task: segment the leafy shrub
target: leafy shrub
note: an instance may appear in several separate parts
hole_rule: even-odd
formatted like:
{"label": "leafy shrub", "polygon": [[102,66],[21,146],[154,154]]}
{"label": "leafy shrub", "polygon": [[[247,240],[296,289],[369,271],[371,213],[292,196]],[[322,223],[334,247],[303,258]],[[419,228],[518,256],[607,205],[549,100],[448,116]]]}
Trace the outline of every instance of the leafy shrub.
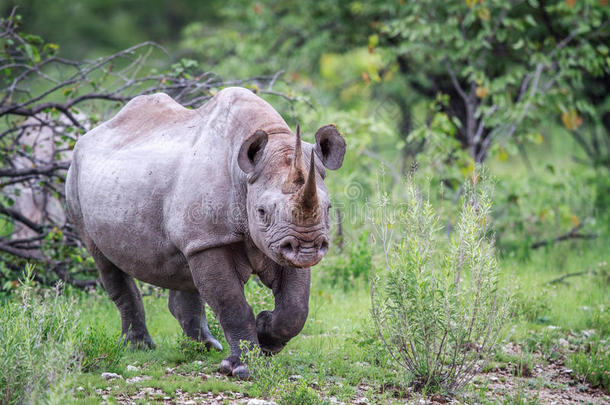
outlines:
{"label": "leafy shrub", "polygon": [[320,399],[313,389],[308,386],[305,381],[302,381],[297,384],[292,385],[288,387],[284,392],[279,401],[279,405],[291,405],[295,404],[304,405],[316,405],[321,403]]}
{"label": "leafy shrub", "polygon": [[240,360],[248,365],[251,379],[253,380],[252,391],[252,396],[261,396],[265,398],[276,396],[282,392],[282,388],[287,380],[287,373],[285,368],[279,362],[275,356],[264,356],[258,346],[250,347],[249,342],[243,341],[239,343],[242,351]]}
{"label": "leafy shrub", "polygon": [[594,188],[589,185],[587,177],[577,173],[560,170],[548,165],[545,175],[530,176],[526,179],[518,178],[506,180],[498,185],[495,198],[497,209],[494,215],[494,230],[497,235],[498,249],[503,254],[512,254],[522,258],[528,258],[533,243],[551,240],[578,227],[583,235],[596,231],[595,210],[594,204],[595,198]]}
{"label": "leafy shrub", "polygon": [[360,234],[354,244],[348,244],[348,252],[329,257],[326,261],[321,264],[323,276],[326,282],[333,286],[340,285],[345,291],[354,286],[354,280],[359,279],[368,279],[372,268],[372,259],[373,253],[370,244],[370,239],[369,232],[365,231]]}
{"label": "leafy shrub", "polygon": [[498,286],[498,271],[493,242],[486,234],[489,222],[490,200],[488,191],[477,182],[477,177],[466,183],[460,217],[448,243],[443,243],[439,230],[438,219],[429,201],[422,196],[415,185],[413,178],[409,177],[406,183],[406,203],[392,208],[387,195],[380,195],[378,209],[372,217],[382,244],[386,265],[373,276],[371,283],[372,314],[380,336],[395,364],[406,371],[407,377],[415,388],[427,392],[453,392],[463,387],[490,358],[496,344],[500,330],[508,315],[507,301]]}
{"label": "leafy shrub", "polygon": [[125,345],[120,342],[120,336],[117,334],[109,333],[105,327],[100,322],[89,327],[83,335],[81,339],[79,350],[82,356],[81,365],[83,371],[87,372],[99,369],[110,370],[117,366],[123,355],[125,350]]}
{"label": "leafy shrub", "polygon": [[610,392],[610,351],[607,340],[596,339],[585,346],[587,350],[574,353],[569,356],[568,364],[574,371],[577,376],[587,381],[594,387],[602,387],[606,392]]}
{"label": "leafy shrub", "polygon": [[55,395],[67,395],[65,385],[70,370],[78,369],[78,362],[75,355],[78,342],[75,330],[80,314],[74,311],[73,301],[62,295],[60,287],[50,290],[36,291],[33,282],[33,267],[27,266],[24,283],[18,288],[18,299],[5,302],[0,307],[0,318],[2,322],[0,329],[0,390],[1,402],[5,404],[45,402]]}
{"label": "leafy shrub", "polygon": [[178,336],[176,345],[179,351],[180,350],[184,356],[186,361],[189,362],[200,359],[205,356],[209,350],[203,342],[197,341],[190,338],[181,332]]}

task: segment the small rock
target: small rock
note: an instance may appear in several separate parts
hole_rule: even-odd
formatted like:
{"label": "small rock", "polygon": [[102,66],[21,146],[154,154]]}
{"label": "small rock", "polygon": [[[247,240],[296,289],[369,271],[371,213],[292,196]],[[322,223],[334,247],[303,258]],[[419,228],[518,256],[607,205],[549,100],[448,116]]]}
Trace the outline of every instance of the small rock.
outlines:
{"label": "small rock", "polygon": [[567,368],[562,371],[566,374],[570,374],[574,371],[571,369],[567,369]]}
{"label": "small rock", "polygon": [[139,367],[132,365],[128,365],[126,369],[129,372],[135,372],[139,371]]}
{"label": "small rock", "polygon": [[272,401],[268,401],[260,399],[250,399],[247,403],[247,405],[277,405],[276,403]]}
{"label": "small rock", "polygon": [[122,379],[122,376],[115,373],[105,372],[101,374],[101,378],[107,380],[115,379],[118,378]]}
{"label": "small rock", "polygon": [[153,379],[151,378],[153,377],[144,375],[145,376],[137,376],[130,378],[129,377],[126,381],[127,384],[131,384],[143,381]]}
{"label": "small rock", "polygon": [[188,401],[182,403],[185,405],[196,405],[196,401],[192,400],[188,400]]}
{"label": "small rock", "polygon": [[569,342],[565,339],[564,338],[560,338],[558,341],[559,345],[563,347],[567,347],[569,346]]}
{"label": "small rock", "polygon": [[499,381],[498,377],[494,376],[489,376],[489,380],[493,382],[495,382]]}
{"label": "small rock", "polygon": [[368,399],[365,397],[358,397],[360,398],[356,398],[354,403],[358,405],[364,405],[368,404]]}
{"label": "small rock", "polygon": [[296,374],[294,375],[290,375],[289,378],[290,381],[294,381],[299,380],[303,378],[301,375]]}
{"label": "small rock", "polygon": [[84,391],[84,388],[81,386],[80,386],[75,389],[78,391]]}

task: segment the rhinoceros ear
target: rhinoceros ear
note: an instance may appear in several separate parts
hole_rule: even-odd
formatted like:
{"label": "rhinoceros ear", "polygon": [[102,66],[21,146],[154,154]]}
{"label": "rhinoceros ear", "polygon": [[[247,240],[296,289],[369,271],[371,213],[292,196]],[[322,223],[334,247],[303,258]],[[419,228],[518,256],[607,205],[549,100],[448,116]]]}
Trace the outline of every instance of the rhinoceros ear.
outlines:
{"label": "rhinoceros ear", "polygon": [[246,173],[252,172],[262,156],[262,153],[268,141],[268,134],[262,130],[258,130],[244,141],[240,148],[238,156],[238,164],[241,170]]}
{"label": "rhinoceros ear", "polygon": [[316,140],[315,151],[318,156],[326,168],[333,170],[339,169],[342,165],[346,149],[346,143],[344,139],[340,134],[335,126],[331,124],[322,127],[316,132],[315,137]]}

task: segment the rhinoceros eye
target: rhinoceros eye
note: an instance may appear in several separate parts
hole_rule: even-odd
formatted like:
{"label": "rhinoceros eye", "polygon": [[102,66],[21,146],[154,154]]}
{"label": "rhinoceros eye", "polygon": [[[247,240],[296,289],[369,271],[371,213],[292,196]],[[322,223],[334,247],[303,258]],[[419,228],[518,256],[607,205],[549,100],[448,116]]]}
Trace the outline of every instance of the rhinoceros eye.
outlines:
{"label": "rhinoceros eye", "polygon": [[266,212],[263,208],[259,208],[257,209],[258,215],[262,218],[264,218],[266,216]]}

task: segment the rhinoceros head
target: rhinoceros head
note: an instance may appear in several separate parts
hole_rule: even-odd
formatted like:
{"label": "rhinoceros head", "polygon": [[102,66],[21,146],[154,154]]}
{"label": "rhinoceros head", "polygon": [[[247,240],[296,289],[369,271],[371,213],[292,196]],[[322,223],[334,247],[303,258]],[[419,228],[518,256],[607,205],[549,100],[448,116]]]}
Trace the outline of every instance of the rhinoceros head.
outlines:
{"label": "rhinoceros head", "polygon": [[328,240],[330,201],[327,189],[324,183],[325,171],[324,167],[333,170],[341,167],[346,147],[346,143],[333,124],[319,128],[315,136],[316,141],[315,145],[301,141],[300,130],[297,125],[296,137],[292,134],[275,134],[271,138],[265,131],[259,130],[245,140],[240,149],[238,157],[238,163],[241,170],[248,174],[247,201],[248,226],[251,238],[258,248],[280,265],[304,268],[313,266],[319,262],[328,250]]}

